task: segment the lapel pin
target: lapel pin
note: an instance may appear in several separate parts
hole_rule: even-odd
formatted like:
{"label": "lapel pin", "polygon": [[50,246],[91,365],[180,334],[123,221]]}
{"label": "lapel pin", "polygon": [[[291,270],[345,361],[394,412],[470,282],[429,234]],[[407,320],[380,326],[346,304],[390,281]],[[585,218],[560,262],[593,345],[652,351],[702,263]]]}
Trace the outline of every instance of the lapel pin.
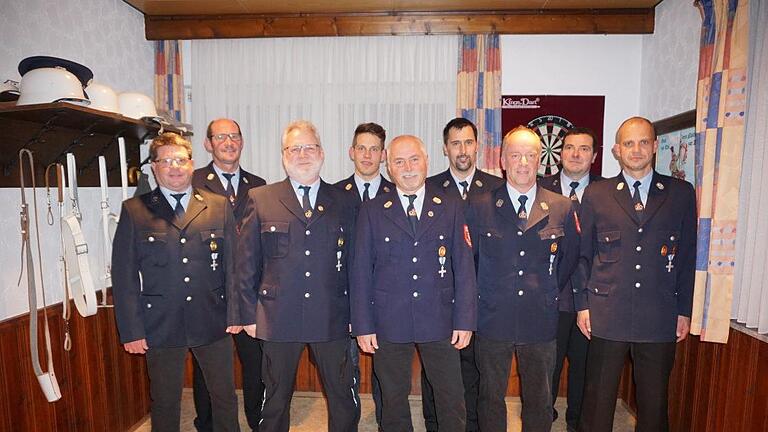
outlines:
{"label": "lapel pin", "polygon": [[438,196],[437,198],[436,196],[432,198],[432,200],[435,204],[439,204],[438,205],[442,203],[442,201]]}
{"label": "lapel pin", "polygon": [[324,207],[322,205],[318,205],[317,207],[318,211],[322,212],[324,211]]}
{"label": "lapel pin", "polygon": [[207,176],[207,180],[213,180],[215,178],[215,174],[211,173],[210,172]]}
{"label": "lapel pin", "polygon": [[310,219],[312,216],[312,210],[310,209],[311,210],[306,210],[304,214],[307,219]]}
{"label": "lapel pin", "polygon": [[504,202],[502,199],[498,199],[496,202],[496,206],[497,208],[501,208],[503,206]]}
{"label": "lapel pin", "polygon": [[199,194],[195,194],[194,197],[199,201],[203,201],[203,197]]}
{"label": "lapel pin", "polygon": [[157,195],[153,195],[151,201],[154,205],[155,204],[159,201],[159,197]]}
{"label": "lapel pin", "polygon": [[475,183],[476,186],[479,187],[483,187],[483,185],[482,181],[478,180],[476,180]]}
{"label": "lapel pin", "polygon": [[339,248],[343,247],[345,242],[343,237],[339,237],[337,243],[337,244]]}
{"label": "lapel pin", "polygon": [[644,207],[643,204],[638,202],[634,206],[634,210],[637,212],[643,211]]}
{"label": "lapel pin", "polygon": [[541,201],[540,206],[542,209],[542,210],[547,211],[549,210],[548,204],[546,202],[542,202]]}
{"label": "lapel pin", "polygon": [[660,190],[664,190],[664,186],[661,182],[657,182],[656,185],[656,187]]}
{"label": "lapel pin", "polygon": [[346,191],[350,191],[352,189],[352,185],[353,184],[350,183],[346,184],[345,189]]}
{"label": "lapel pin", "polygon": [[620,191],[624,189],[624,184],[625,183],[621,182],[617,184],[616,189],[616,190]]}
{"label": "lapel pin", "polygon": [[427,214],[430,218],[434,216],[434,212],[430,210]]}
{"label": "lapel pin", "polygon": [[387,209],[389,209],[392,205],[392,201],[386,201],[384,204],[384,208]]}
{"label": "lapel pin", "polygon": [[556,186],[559,184],[559,179],[555,179],[553,182],[553,185]]}
{"label": "lapel pin", "polygon": [[384,186],[383,188],[384,192],[388,193],[390,192],[390,188],[388,186]]}
{"label": "lapel pin", "polygon": [[249,183],[248,179],[246,178],[248,177],[241,177],[242,181],[247,184]]}
{"label": "lapel pin", "polygon": [[450,185],[450,181],[449,180],[445,180],[443,184],[441,185],[444,187],[448,187]]}

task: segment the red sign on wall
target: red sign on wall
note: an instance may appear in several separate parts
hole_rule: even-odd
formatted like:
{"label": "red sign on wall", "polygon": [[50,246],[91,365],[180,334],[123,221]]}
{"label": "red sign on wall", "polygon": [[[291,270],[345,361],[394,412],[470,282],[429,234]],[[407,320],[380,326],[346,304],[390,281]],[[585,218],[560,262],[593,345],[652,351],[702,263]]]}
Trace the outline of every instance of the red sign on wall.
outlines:
{"label": "red sign on wall", "polygon": [[502,136],[506,135],[508,131],[520,125],[526,126],[537,132],[541,138],[542,146],[542,156],[538,175],[545,176],[560,173],[560,153],[562,149],[562,140],[568,130],[574,127],[587,127],[593,130],[597,139],[595,146],[596,159],[591,169],[592,174],[601,174],[603,143],[603,131],[605,96],[592,96],[511,95],[502,97]]}

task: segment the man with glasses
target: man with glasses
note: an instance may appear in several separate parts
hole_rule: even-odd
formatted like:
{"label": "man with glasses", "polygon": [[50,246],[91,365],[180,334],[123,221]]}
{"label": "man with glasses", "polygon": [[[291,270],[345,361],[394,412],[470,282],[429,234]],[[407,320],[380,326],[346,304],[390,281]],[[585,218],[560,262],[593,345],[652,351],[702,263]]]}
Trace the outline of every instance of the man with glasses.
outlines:
{"label": "man with glasses", "polygon": [[[249,189],[265,185],[263,179],[248,172],[241,168],[240,159],[243,146],[243,139],[240,127],[236,121],[229,119],[216,119],[209,123],[204,144],[205,148],[212,156],[213,161],[206,166],[194,171],[192,182],[195,188],[203,189],[225,197],[231,205],[238,228],[241,224]],[[261,377],[261,361],[262,355],[260,342],[242,332],[233,336],[241,366],[244,409],[249,427],[254,431],[259,431],[261,407],[264,388]],[[193,422],[199,432],[213,432],[210,396],[201,369],[193,357],[193,397],[197,416]]]}
{"label": "man with glasses", "polygon": [[[478,147],[476,126],[469,119],[458,117],[448,122],[443,130],[443,154],[448,158],[449,168],[443,172],[427,179],[427,181],[444,190],[446,195],[460,199],[466,203],[471,198],[493,190],[503,184],[503,179],[480,170],[476,167]],[[468,346],[460,351],[462,379],[467,415],[466,432],[478,431],[477,408],[479,373],[476,364],[474,342],[474,337]],[[423,412],[426,430],[430,432],[438,431],[432,387],[422,370],[421,380],[422,388]]]}
{"label": "man with glasses", "polygon": [[[385,179],[380,172],[380,165],[384,163],[386,151],[384,149],[386,133],[383,127],[375,123],[364,123],[357,126],[354,132],[352,144],[348,151],[350,159],[354,162],[354,173],[348,178],[338,182],[334,185],[345,191],[357,205],[375,198],[379,193],[387,193],[394,189],[394,184]],[[356,400],[358,404],[357,419],[360,419],[359,394],[359,382],[360,378],[359,363],[359,351],[357,342],[353,337],[350,347],[350,351],[353,361]],[[372,396],[374,401],[376,422],[380,429],[381,423],[381,393],[379,383],[373,371],[371,371]]]}
{"label": "man with glasses", "polygon": [[323,181],[319,175],[324,159],[324,153],[316,127],[307,121],[297,121],[288,125],[282,136],[282,162],[288,177],[284,181],[250,190],[236,253],[237,285],[241,295],[240,320],[250,336],[262,339],[263,361],[262,377],[266,386],[260,432],[288,432],[290,424],[290,407],[299,360],[305,346],[309,346],[321,377],[328,404],[328,431],[349,432],[356,430],[356,403],[353,393],[352,361],[349,357],[349,309],[347,275],[353,238],[355,205],[344,192]]}
{"label": "man with glasses", "polygon": [[411,364],[415,348],[419,351],[428,378],[433,385],[438,423],[441,432],[464,432],[466,416],[461,379],[459,350],[467,346],[476,326],[477,295],[470,237],[459,200],[450,199],[438,188],[425,184],[428,160],[423,142],[415,136],[406,135],[395,138],[387,149],[388,168],[397,188],[362,204],[357,224],[354,266],[351,272],[352,314],[352,330],[362,350],[374,355],[374,367],[381,386],[383,402],[382,427],[384,431],[413,431],[408,398],[411,381]]}
{"label": "man with glasses", "polygon": [[180,427],[180,409],[186,354],[191,350],[203,372],[212,402],[213,429],[219,431],[238,431],[237,400],[234,385],[232,340],[227,333],[240,332],[238,308],[240,299],[234,290],[234,266],[235,222],[231,207],[225,198],[192,186],[193,165],[191,143],[178,135],[166,132],[152,141],[150,155],[158,187],[152,192],[124,201],[114,241],[112,263],[121,263],[113,267],[112,274],[115,313],[120,339],[126,351],[133,354],[145,354],[150,384],[152,431],[178,431]]}
{"label": "man with glasses", "polygon": [[[507,431],[507,411],[505,399],[512,358],[516,354],[522,400],[522,431],[550,431],[553,416],[551,385],[555,361],[559,290],[567,282],[579,258],[579,240],[571,201],[559,194],[547,190],[535,184],[542,149],[539,136],[529,128],[518,126],[505,135],[502,143],[501,164],[506,173],[507,181],[490,193],[474,198],[468,205],[467,218],[474,239],[479,297],[478,328],[476,333],[475,350],[480,376],[478,410],[479,427],[483,431]],[[580,280],[574,280],[575,287],[580,287]]]}

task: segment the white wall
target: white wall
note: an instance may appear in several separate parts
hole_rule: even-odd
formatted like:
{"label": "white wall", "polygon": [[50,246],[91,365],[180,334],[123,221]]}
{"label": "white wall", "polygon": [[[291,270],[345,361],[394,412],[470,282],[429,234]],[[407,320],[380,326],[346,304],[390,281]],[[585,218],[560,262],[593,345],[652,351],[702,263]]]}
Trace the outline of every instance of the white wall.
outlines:
{"label": "white wall", "polygon": [[64,1],[38,0],[12,1],[2,0],[1,4],[0,25],[0,81],[7,79],[20,80],[17,68],[20,61],[28,56],[43,55],[65,58],[85,65],[93,71],[95,80],[113,87],[117,91],[139,91],[153,97],[154,52],[152,43],[145,40],[143,15],[120,0],[68,0]]}
{"label": "white wall", "polygon": [[538,35],[534,36],[508,35],[501,37],[502,63],[502,94],[605,95],[603,176],[612,176],[618,173],[619,168],[610,151],[616,129],[623,120],[639,113],[641,69],[642,35]]}
{"label": "white wall", "polygon": [[[96,79],[120,91],[130,90],[143,92],[151,96],[154,91],[154,51],[152,43],[145,40],[143,16],[121,0],[69,0],[65,1],[37,0],[14,1],[1,0],[0,8],[0,80],[19,79],[17,67],[22,58],[35,55],[47,55],[65,58],[81,63],[91,68]],[[3,228],[0,238],[0,262],[3,270],[0,274],[0,320],[27,312],[26,279],[17,287],[20,268],[20,245],[19,222],[20,198],[19,189],[0,189],[0,224]],[[43,239],[46,300],[49,304],[62,301],[63,293],[56,266],[58,250],[58,226],[49,228],[45,222],[44,190],[38,190],[38,201],[42,212],[40,221]],[[90,250],[90,263],[96,279],[103,271],[103,248],[101,244],[99,210],[100,193],[96,187],[80,191],[84,215],[83,226]],[[119,191],[115,189],[110,192],[113,212],[119,212]]]}
{"label": "white wall", "polygon": [[655,29],[653,34],[642,36],[642,61],[640,111],[641,115],[655,121],[690,110],[695,108],[701,25],[700,13],[690,0],[665,0],[655,8]]}

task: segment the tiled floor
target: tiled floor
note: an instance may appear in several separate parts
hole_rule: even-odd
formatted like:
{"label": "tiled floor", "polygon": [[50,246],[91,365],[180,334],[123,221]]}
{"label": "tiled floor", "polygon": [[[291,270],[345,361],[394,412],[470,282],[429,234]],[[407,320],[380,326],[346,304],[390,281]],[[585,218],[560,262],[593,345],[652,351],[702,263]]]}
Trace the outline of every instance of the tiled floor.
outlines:
{"label": "tiled floor", "polygon": [[[291,432],[319,432],[327,430],[326,404],[322,394],[297,392],[294,397],[291,409]],[[359,432],[376,432],[376,427],[373,404],[370,394],[362,394],[362,416],[359,426]],[[194,432],[193,422],[194,416],[194,409],[191,390],[185,389],[182,402],[181,430]],[[614,432],[630,432],[634,430],[635,421],[619,400],[616,411],[614,426]],[[507,401],[508,413],[508,432],[517,432],[521,430],[520,415],[521,404],[519,398],[509,397]],[[419,396],[411,398],[411,409],[414,426],[414,432],[424,432],[424,427],[421,418],[421,402]],[[561,414],[561,418],[554,422],[551,432],[566,432],[565,422],[562,416],[565,411],[565,398],[558,398],[555,407]],[[151,432],[150,421],[148,417],[145,422],[137,428],[135,432]],[[246,421],[241,408],[240,413],[240,425],[243,432],[249,431]],[[239,391],[237,396],[242,397]]]}

